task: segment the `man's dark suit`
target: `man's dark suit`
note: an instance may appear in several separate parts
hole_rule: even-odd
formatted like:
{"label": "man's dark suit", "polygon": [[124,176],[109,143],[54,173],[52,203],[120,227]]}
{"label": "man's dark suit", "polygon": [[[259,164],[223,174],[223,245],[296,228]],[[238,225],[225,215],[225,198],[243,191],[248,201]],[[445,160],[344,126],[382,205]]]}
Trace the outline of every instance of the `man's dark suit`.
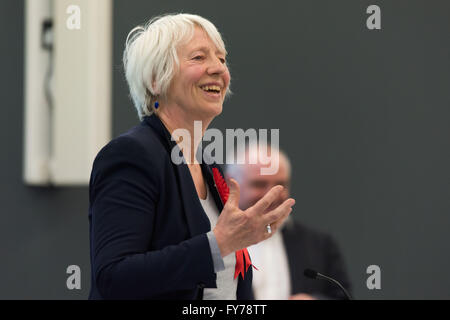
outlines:
{"label": "man's dark suit", "polygon": [[[206,233],[211,230],[210,222],[204,211],[198,198],[193,180],[186,164],[175,165],[171,160],[172,148],[178,148],[159,118],[153,115],[145,118],[140,124],[112,141],[101,150],[95,159],[91,175],[89,194],[90,200],[89,217],[90,227],[91,271],[91,286],[90,299],[195,299],[202,296],[203,288],[216,288],[216,279],[211,252]],[[249,268],[244,280],[239,276],[237,299],[252,299],[251,284],[253,271]],[[223,206],[213,180],[212,167],[202,163],[202,171],[220,213]]]}
{"label": "man's dark suit", "polygon": [[331,236],[309,228],[293,219],[289,219],[281,230],[282,235],[287,254],[291,280],[291,290],[292,294],[301,293],[306,293],[311,294],[321,299],[345,299],[345,296],[338,287],[322,280],[314,280],[305,277],[303,273],[307,267],[337,280],[350,292],[350,282],[345,269],[344,261],[336,243]]}

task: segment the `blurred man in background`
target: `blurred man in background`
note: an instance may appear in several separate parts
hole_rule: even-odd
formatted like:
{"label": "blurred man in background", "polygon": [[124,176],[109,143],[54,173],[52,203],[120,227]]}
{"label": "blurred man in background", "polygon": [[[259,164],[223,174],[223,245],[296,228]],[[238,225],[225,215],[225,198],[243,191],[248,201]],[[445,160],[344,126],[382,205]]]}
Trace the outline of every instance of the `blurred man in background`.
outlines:
{"label": "blurred man in background", "polygon": [[[273,300],[298,299],[303,300],[326,299],[346,299],[340,288],[325,281],[309,279],[304,276],[304,269],[309,268],[338,280],[346,289],[350,291],[350,283],[345,268],[343,258],[336,243],[331,236],[308,227],[294,219],[291,214],[277,233],[273,235],[270,239],[248,248],[253,264],[260,270],[253,273],[253,290],[256,299]],[[236,179],[240,186],[240,198],[239,205],[241,210],[245,210],[253,205],[267,193],[274,186],[279,184],[285,187],[284,196],[280,201],[287,199],[290,193],[291,167],[289,159],[283,152],[276,150],[268,150],[269,161],[278,161],[278,171],[272,175],[261,175],[261,168],[271,167],[271,163],[267,163],[267,159],[262,161],[261,157],[256,146],[246,148],[245,161],[228,161],[226,168],[226,177]],[[248,161],[253,158],[258,161]]]}

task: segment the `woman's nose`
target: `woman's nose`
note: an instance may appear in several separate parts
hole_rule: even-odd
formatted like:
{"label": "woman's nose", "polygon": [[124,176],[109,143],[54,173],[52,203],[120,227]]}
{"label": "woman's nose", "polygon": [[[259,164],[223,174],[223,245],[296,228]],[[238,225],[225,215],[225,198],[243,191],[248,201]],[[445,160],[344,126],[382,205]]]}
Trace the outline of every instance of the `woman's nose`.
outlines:
{"label": "woman's nose", "polygon": [[227,71],[227,67],[226,65],[221,59],[217,58],[213,58],[207,70],[209,74],[222,74],[226,72]]}

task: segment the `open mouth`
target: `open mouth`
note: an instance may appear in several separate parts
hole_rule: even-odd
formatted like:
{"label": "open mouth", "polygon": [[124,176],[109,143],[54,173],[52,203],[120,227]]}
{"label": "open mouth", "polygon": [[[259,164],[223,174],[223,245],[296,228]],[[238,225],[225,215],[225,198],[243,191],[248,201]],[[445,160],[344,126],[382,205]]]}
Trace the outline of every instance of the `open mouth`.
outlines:
{"label": "open mouth", "polygon": [[221,92],[221,88],[219,86],[215,85],[205,85],[207,86],[202,86],[201,89],[206,92],[211,93],[215,93],[217,94]]}

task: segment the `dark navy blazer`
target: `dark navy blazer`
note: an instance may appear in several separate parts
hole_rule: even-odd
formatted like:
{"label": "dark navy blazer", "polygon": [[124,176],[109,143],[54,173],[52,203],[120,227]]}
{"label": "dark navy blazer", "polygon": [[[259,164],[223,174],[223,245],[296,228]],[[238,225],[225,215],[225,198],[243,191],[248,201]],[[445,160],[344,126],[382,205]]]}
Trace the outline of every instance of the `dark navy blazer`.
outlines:
{"label": "dark navy blazer", "polygon": [[[144,118],[140,124],[124,134],[114,139],[101,150],[94,161],[91,175],[89,193],[90,205],[89,209],[91,266],[91,284],[90,299],[194,299],[202,297],[203,288],[216,288],[216,280],[210,246],[206,234],[212,229],[209,220],[201,205],[189,170],[186,164],[174,165],[170,156],[173,148],[179,148],[157,116],[153,115]],[[214,183],[212,172],[213,165],[201,164],[202,171],[219,211],[224,208]],[[252,299],[252,271],[249,267],[244,280],[239,276],[237,299]]]}

